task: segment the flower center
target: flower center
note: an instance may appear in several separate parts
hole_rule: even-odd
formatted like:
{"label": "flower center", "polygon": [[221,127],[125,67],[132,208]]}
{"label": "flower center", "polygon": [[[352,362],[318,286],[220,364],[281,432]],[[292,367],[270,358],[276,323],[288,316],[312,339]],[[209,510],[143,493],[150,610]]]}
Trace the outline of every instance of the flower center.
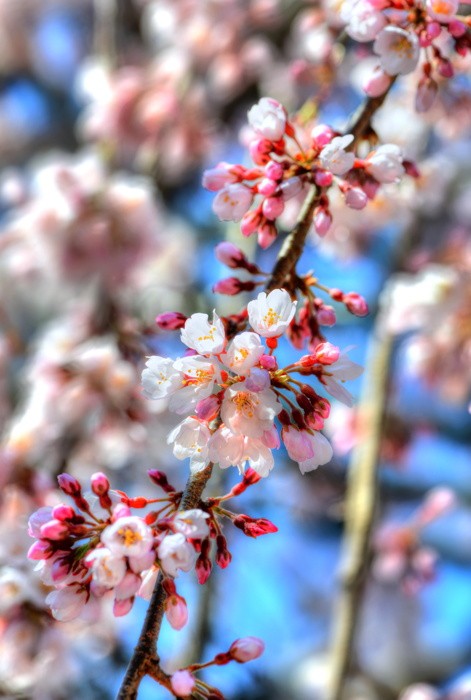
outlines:
{"label": "flower center", "polygon": [[143,536],[138,532],[134,530],[129,527],[123,527],[118,530],[118,534],[121,538],[122,542],[125,547],[129,547],[141,541]]}
{"label": "flower center", "polygon": [[275,324],[281,320],[281,315],[276,312],[272,307],[269,307],[266,314],[264,315],[263,320],[265,324],[269,327],[270,327]]}
{"label": "flower center", "polygon": [[254,401],[252,396],[247,392],[239,392],[232,398],[232,402],[236,405],[237,410],[244,414],[245,417],[249,418],[253,418],[255,414],[254,407]]}

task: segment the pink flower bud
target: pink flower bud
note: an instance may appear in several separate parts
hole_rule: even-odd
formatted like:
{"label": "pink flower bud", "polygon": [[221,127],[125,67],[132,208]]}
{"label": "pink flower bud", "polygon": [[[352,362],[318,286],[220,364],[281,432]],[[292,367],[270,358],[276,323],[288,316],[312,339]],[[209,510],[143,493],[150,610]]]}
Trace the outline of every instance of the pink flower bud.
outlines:
{"label": "pink flower bud", "polygon": [[265,446],[271,449],[278,449],[280,446],[280,440],[278,432],[275,426],[274,426],[269,430],[264,431],[261,438],[262,441]]}
{"label": "pink flower bud", "polygon": [[107,494],[110,488],[110,484],[108,479],[105,474],[99,472],[91,475],[91,487],[94,494],[100,496]]}
{"label": "pink flower bud", "polygon": [[317,346],[315,352],[315,357],[316,361],[322,363],[320,364],[329,365],[335,363],[339,359],[340,353],[340,349],[329,342],[324,342]]}
{"label": "pink flower bud", "polygon": [[168,597],[167,598],[164,605],[164,610],[168,621],[174,629],[179,630],[183,628],[187,624],[188,618],[188,611],[185,599],[177,594],[175,594]]}
{"label": "pink flower bud", "polygon": [[273,180],[268,178],[264,178],[257,186],[258,192],[260,194],[268,197],[274,194],[278,188],[278,183]]}
{"label": "pink flower bud", "polygon": [[256,659],[262,654],[265,648],[263,641],[255,637],[251,636],[235,640],[229,649],[229,653],[236,662],[243,663]]}
{"label": "pink flower bud", "polygon": [[332,218],[330,214],[327,210],[322,207],[318,207],[315,211],[314,216],[314,226],[317,233],[321,237],[325,235],[329,230],[331,226],[332,222]]}
{"label": "pink flower bud", "polygon": [[250,143],[249,147],[249,151],[252,159],[256,165],[262,166],[268,164],[270,160],[269,154],[273,148],[272,144],[269,140],[265,139],[256,139]]}
{"label": "pink flower bud", "polygon": [[247,266],[248,262],[247,258],[241,250],[231,242],[225,241],[218,244],[215,248],[215,256],[221,263],[232,269],[243,268]]}
{"label": "pink flower bud", "polygon": [[149,478],[166,493],[173,493],[176,491],[175,487],[168,483],[167,477],[165,473],[161,471],[157,470],[149,470],[148,473]]}
{"label": "pink flower bud", "polygon": [[53,515],[53,510],[50,506],[45,506],[40,508],[31,515],[28,522],[28,533],[31,537],[40,538],[41,536],[41,526],[48,522],[52,519]]}
{"label": "pink flower bud", "polygon": [[367,204],[368,200],[367,196],[362,189],[355,187],[350,187],[345,193],[345,202],[347,206],[351,208],[356,210],[360,210],[364,208]]}
{"label": "pink flower bud", "polygon": [[275,225],[267,221],[262,224],[259,228],[258,233],[258,243],[261,248],[265,249],[269,247],[275,240],[277,235],[277,231]]}
{"label": "pink flower bud", "polygon": [[333,326],[336,322],[336,316],[335,311],[332,306],[324,305],[318,309],[317,314],[317,320],[320,325],[325,326]]}
{"label": "pink flower bud", "polygon": [[265,369],[271,371],[276,369],[277,367],[277,361],[275,357],[271,355],[265,355],[265,354],[260,357],[259,362],[260,366]]}
{"label": "pink flower bud", "polygon": [[81,486],[78,480],[74,477],[66,473],[61,473],[57,478],[59,485],[61,489],[66,495],[73,496],[77,496],[81,494]]}
{"label": "pink flower bud", "polygon": [[228,295],[236,295],[244,291],[251,291],[257,286],[253,281],[243,281],[235,277],[230,277],[218,281],[213,287],[213,292]]}
{"label": "pink flower bud", "polygon": [[29,549],[27,555],[28,558],[34,560],[39,560],[48,559],[52,555],[52,551],[51,547],[49,543],[43,540],[40,540],[35,542]]}
{"label": "pink flower bud", "polygon": [[158,327],[163,330],[178,330],[184,327],[187,320],[187,317],[179,312],[165,312],[157,316],[155,320]]}
{"label": "pink flower bud", "polygon": [[212,421],[218,415],[220,407],[220,400],[216,396],[212,395],[201,400],[197,403],[195,408],[195,412],[199,419],[203,421]]}
{"label": "pink flower bud", "polygon": [[360,295],[354,292],[350,292],[344,295],[342,300],[349,312],[356,316],[361,317],[368,315],[369,309],[366,300]]}
{"label": "pink flower bud", "polygon": [[284,170],[283,166],[279,163],[275,161],[270,161],[265,168],[265,173],[266,177],[276,181],[281,180],[283,176]]}
{"label": "pink flower bud", "polygon": [[45,539],[54,540],[60,540],[66,538],[69,534],[69,527],[62,521],[53,519],[41,527],[41,537]]}
{"label": "pink flower bud", "polygon": [[448,31],[453,37],[458,38],[462,36],[466,33],[467,29],[465,24],[461,21],[457,19],[452,19],[448,24]]}
{"label": "pink flower bud", "polygon": [[389,76],[378,66],[367,79],[363,85],[363,89],[367,96],[372,97],[377,97],[384,94],[391,84],[391,77]]}
{"label": "pink flower bud", "polygon": [[210,191],[218,191],[228,184],[231,184],[237,182],[237,176],[232,171],[232,165],[221,161],[216,167],[204,171],[202,181],[203,187]]}
{"label": "pink flower bud", "polygon": [[262,216],[259,209],[246,212],[242,218],[240,223],[240,227],[241,231],[244,236],[249,236],[253,234],[258,228],[262,222]]}
{"label": "pink flower bud", "polygon": [[73,519],[77,515],[72,507],[65,504],[61,504],[54,507],[52,511],[52,518],[61,521],[65,521]]}
{"label": "pink flower bud", "polygon": [[262,210],[265,217],[270,221],[272,221],[282,214],[285,206],[283,199],[280,197],[269,197],[264,200],[262,207]]}
{"label": "pink flower bud", "polygon": [[255,367],[251,369],[250,374],[246,379],[245,384],[248,390],[257,393],[263,391],[269,387],[271,382],[269,372],[265,369]]}
{"label": "pink flower bud", "polygon": [[314,127],[311,132],[311,137],[316,148],[321,149],[330,143],[334,136],[334,132],[328,125],[321,124]]}
{"label": "pink flower bud", "polygon": [[431,21],[427,26],[426,32],[428,37],[428,38],[433,39],[438,38],[438,37],[441,33],[441,28],[440,24],[436,21]]}
{"label": "pink flower bud", "polygon": [[190,696],[195,686],[195,677],[187,670],[181,670],[174,673],[171,677],[170,682],[173,693],[174,692],[175,696],[184,698]]}
{"label": "pink flower bud", "polygon": [[333,180],[333,174],[328,171],[318,170],[315,175],[315,181],[318,186],[323,187],[328,187],[332,184]]}
{"label": "pink flower bud", "polygon": [[438,63],[438,72],[442,77],[447,78],[452,78],[454,74],[454,69],[452,64],[449,60],[441,58]]}
{"label": "pink flower bud", "polygon": [[425,77],[418,84],[415,102],[416,110],[421,113],[428,111],[434,103],[438,91],[438,87],[436,83],[433,79]]}
{"label": "pink flower bud", "polygon": [[270,521],[264,518],[255,519],[244,514],[240,514],[235,518],[233,522],[235,526],[243,531],[245,535],[255,538],[267,534],[277,532],[278,528]]}
{"label": "pink flower bud", "polygon": [[315,412],[311,412],[306,415],[306,423],[310,429],[318,431],[323,429],[324,425],[324,419],[320,414]]}
{"label": "pink flower bud", "polygon": [[227,568],[230,563],[232,559],[232,555],[227,548],[227,543],[225,537],[222,535],[218,535],[216,539],[216,547],[217,545],[216,557],[215,559],[218,566],[223,569]]}

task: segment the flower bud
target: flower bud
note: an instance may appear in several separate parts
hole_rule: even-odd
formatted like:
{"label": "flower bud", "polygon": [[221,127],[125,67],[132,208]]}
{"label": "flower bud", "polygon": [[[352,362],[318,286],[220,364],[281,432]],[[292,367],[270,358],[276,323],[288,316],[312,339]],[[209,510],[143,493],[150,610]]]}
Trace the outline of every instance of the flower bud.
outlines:
{"label": "flower bud", "polygon": [[389,76],[378,66],[367,79],[363,85],[363,89],[367,96],[374,98],[384,94],[391,84],[391,77]]}
{"label": "flower bud", "polygon": [[157,316],[155,320],[158,327],[163,330],[178,330],[184,327],[187,320],[186,316],[179,312],[165,312]]}
{"label": "flower bud", "polygon": [[284,170],[282,164],[275,161],[270,161],[265,168],[265,173],[266,177],[276,181],[281,180],[283,176]]}
{"label": "flower bud", "polygon": [[216,539],[216,544],[217,548],[216,555],[216,562],[219,567],[225,569],[230,563],[232,559],[232,556],[227,547],[226,538],[222,535],[218,535]]}
{"label": "flower bud", "polygon": [[251,636],[235,640],[231,646],[229,652],[233,659],[239,663],[244,663],[256,659],[263,653],[265,646],[261,639]]}
{"label": "flower bud", "polygon": [[368,315],[369,309],[366,300],[360,295],[354,292],[350,292],[344,295],[342,300],[349,312],[356,316],[361,317]]}
{"label": "flower bud", "polygon": [[75,511],[72,507],[65,504],[61,504],[56,506],[52,509],[52,518],[61,521],[65,521],[74,519],[76,515]]}
{"label": "flower bud", "polygon": [[260,225],[258,232],[258,244],[264,249],[268,248],[274,241],[276,239],[277,233],[275,225],[267,221]]}
{"label": "flower bud", "polygon": [[368,202],[367,196],[363,190],[357,187],[350,187],[345,193],[345,202],[347,206],[353,209],[358,210],[364,209]]}
{"label": "flower bud", "polygon": [[283,199],[280,197],[271,196],[263,201],[262,209],[264,216],[270,221],[272,221],[282,214],[285,206]]}
{"label": "flower bud", "polygon": [[249,146],[249,151],[252,159],[256,165],[262,166],[268,164],[270,161],[269,153],[271,152],[273,146],[270,140],[264,139],[256,139],[251,142]]}
{"label": "flower bud", "polygon": [[149,470],[148,473],[149,478],[166,493],[172,493],[176,492],[176,488],[168,483],[167,477],[165,473],[161,471],[157,470]]}
{"label": "flower bud", "polygon": [[196,405],[195,412],[199,419],[205,421],[211,421],[218,415],[221,401],[217,396],[213,395],[200,400]]}
{"label": "flower bud", "polygon": [[278,183],[274,180],[267,178],[263,178],[257,187],[258,193],[264,196],[269,197],[275,193],[278,188]]}
{"label": "flower bud", "polygon": [[316,184],[320,187],[328,187],[332,184],[333,180],[333,176],[331,172],[322,170],[318,170],[315,175],[315,180]]}
{"label": "flower bud", "polygon": [[331,226],[332,222],[332,218],[329,211],[323,207],[317,207],[314,213],[314,227],[318,235],[322,237],[328,232]]}
{"label": "flower bud", "polygon": [[322,363],[320,364],[329,365],[335,363],[339,359],[340,353],[340,349],[329,342],[325,342],[320,344],[316,347],[315,354],[316,361]]}
{"label": "flower bud", "polygon": [[311,132],[311,136],[313,143],[316,148],[321,149],[330,143],[334,136],[334,131],[328,126],[323,124],[319,124],[313,128]]}
{"label": "flower bud", "polygon": [[91,487],[94,494],[98,496],[101,496],[108,493],[110,486],[109,481],[105,474],[99,472],[91,475]]}
{"label": "flower bud", "polygon": [[269,371],[275,370],[277,367],[277,361],[275,357],[271,355],[265,355],[265,354],[260,357],[259,362],[260,366],[264,369],[268,370]]}
{"label": "flower bud", "polygon": [[213,287],[213,292],[228,295],[236,295],[244,291],[251,291],[257,286],[253,281],[243,281],[235,277],[230,277],[218,281]]}
{"label": "flower bud", "polygon": [[325,326],[331,326],[335,325],[336,321],[336,316],[335,311],[332,306],[326,305],[322,305],[317,311],[317,320],[320,325]]}
{"label": "flower bud", "polygon": [[262,535],[277,532],[278,528],[270,521],[264,518],[255,519],[244,514],[240,514],[235,518],[233,522],[235,526],[243,531],[245,535],[254,538],[258,537]]}
{"label": "flower bud", "polygon": [[229,241],[225,241],[218,244],[215,248],[215,256],[221,263],[232,269],[243,268],[247,267],[248,261],[244,253],[239,248]]}
{"label": "flower bud", "polygon": [[60,489],[67,495],[72,496],[77,496],[81,495],[81,486],[78,480],[74,477],[66,473],[61,473],[57,478],[59,485]]}
{"label": "flower bud", "polygon": [[173,693],[178,697],[189,697],[195,687],[195,678],[188,670],[184,669],[176,672],[171,677],[170,682]]}
{"label": "flower bud", "polygon": [[245,213],[242,218],[240,224],[241,233],[247,237],[253,234],[258,228],[261,224],[263,219],[260,210],[256,209],[257,210],[252,210]]}
{"label": "flower bud", "polygon": [[54,540],[59,540],[64,539],[69,536],[69,527],[62,521],[53,519],[47,523],[41,526],[41,537],[45,539]]}
{"label": "flower bud", "polygon": [[187,624],[188,618],[188,611],[185,599],[181,595],[175,594],[168,597],[165,602],[164,607],[165,614],[169,623],[174,629],[179,630],[183,628]]}

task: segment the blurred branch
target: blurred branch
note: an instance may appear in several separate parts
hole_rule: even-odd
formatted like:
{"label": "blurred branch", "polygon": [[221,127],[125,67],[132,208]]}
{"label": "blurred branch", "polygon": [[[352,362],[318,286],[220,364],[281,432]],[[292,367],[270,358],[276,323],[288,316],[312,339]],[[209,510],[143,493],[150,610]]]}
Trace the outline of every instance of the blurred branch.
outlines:
{"label": "blurred branch", "polygon": [[333,666],[329,700],[341,700],[351,667],[357,623],[361,609],[361,604],[370,555],[370,540],[377,504],[377,471],[389,378],[392,338],[386,328],[384,310],[380,309],[377,317],[366,364],[367,369],[362,396],[358,408],[359,439],[353,453],[348,474],[345,520],[346,528],[341,568],[341,590],[337,608],[332,653]]}
{"label": "blurred branch", "polygon": [[103,59],[109,68],[113,68],[116,62],[116,36],[118,8],[117,0],[94,0],[94,50],[97,56]]}

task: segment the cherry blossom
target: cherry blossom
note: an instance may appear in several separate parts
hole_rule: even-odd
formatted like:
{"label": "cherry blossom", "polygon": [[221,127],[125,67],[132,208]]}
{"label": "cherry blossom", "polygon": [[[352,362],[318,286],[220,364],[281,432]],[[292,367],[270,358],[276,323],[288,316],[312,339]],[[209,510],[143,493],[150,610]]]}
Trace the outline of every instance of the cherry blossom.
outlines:
{"label": "cherry blossom", "polygon": [[323,167],[331,172],[335,175],[343,175],[352,168],[355,160],[354,154],[346,151],[345,149],[352,144],[354,137],[350,134],[333,138],[331,142],[322,149],[319,159]]}
{"label": "cherry blossom", "polygon": [[282,105],[274,99],[264,97],[248,111],[248,117],[249,123],[256,132],[261,136],[272,141],[276,141],[282,138],[286,127],[286,113]]}
{"label": "cherry blossom", "polygon": [[184,327],[181,332],[181,339],[184,344],[195,350],[202,355],[211,353],[216,354],[221,352],[224,348],[226,340],[223,323],[214,311],[212,322],[209,322],[208,314],[200,313],[195,313],[187,320]]}
{"label": "cherry blossom", "polygon": [[414,70],[418,62],[420,49],[418,40],[416,35],[399,27],[387,26],[377,36],[374,43],[374,51],[380,58],[381,66],[386,73],[391,76],[400,75],[405,75]]}
{"label": "cherry blossom", "polygon": [[208,444],[211,434],[209,429],[206,424],[200,421],[195,418],[189,417],[172,430],[167,439],[168,444],[173,444],[173,452],[176,457],[181,460],[190,458],[190,467],[191,471],[198,471],[204,468],[208,462]]}
{"label": "cherry blossom", "polygon": [[275,416],[281,411],[281,406],[271,388],[258,392],[248,390],[245,382],[238,382],[231,385],[226,391],[221,407],[221,417],[226,425],[232,432],[254,438],[259,438],[272,427]]}
{"label": "cherry blossom", "polygon": [[189,571],[193,568],[196,560],[196,554],[194,549],[187,541],[185,536],[180,532],[166,535],[159,546],[157,552],[159,558],[163,569],[166,573],[174,577],[178,576],[178,570]]}
{"label": "cherry blossom", "polygon": [[287,291],[283,289],[276,289],[267,294],[261,291],[256,300],[252,300],[247,306],[249,318],[249,322],[253,329],[261,336],[267,338],[274,338],[283,334],[294,316],[297,302],[292,300]]}

